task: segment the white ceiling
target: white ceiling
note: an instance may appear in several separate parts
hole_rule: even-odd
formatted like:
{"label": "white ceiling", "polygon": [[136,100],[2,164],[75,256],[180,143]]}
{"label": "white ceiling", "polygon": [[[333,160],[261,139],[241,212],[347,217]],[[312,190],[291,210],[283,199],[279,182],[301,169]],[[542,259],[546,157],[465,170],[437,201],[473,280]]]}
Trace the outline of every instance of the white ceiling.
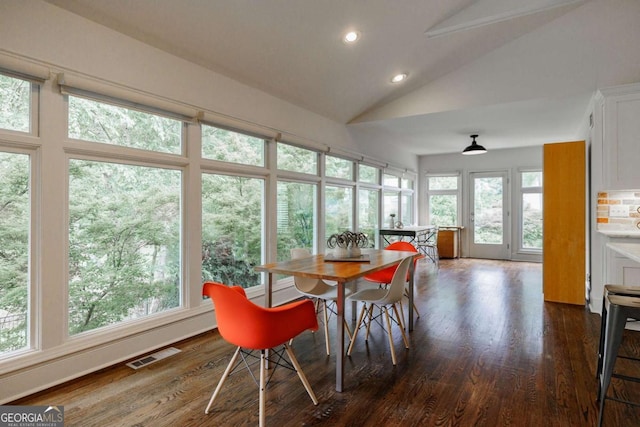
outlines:
{"label": "white ceiling", "polygon": [[[636,0],[350,0],[49,0],[46,1],[168,52],[349,126],[356,140],[391,141],[418,155],[460,151],[469,141],[469,133],[480,133],[478,142],[490,149],[532,145],[576,138],[594,90],[602,83],[624,83],[640,76],[637,42],[623,47],[633,51],[632,60],[620,61],[620,72],[602,71],[598,65],[611,48],[599,39],[603,24],[587,28],[605,17],[611,33],[603,36],[616,41],[624,18],[637,27],[640,9]],[[340,38],[350,28],[361,32],[361,39],[356,45],[345,45]],[[410,74],[403,84],[390,84],[390,77],[399,72]],[[608,12],[610,8],[627,8],[617,14]],[[563,68],[564,58],[570,58],[569,69]],[[585,44],[585,36],[595,43]]]}

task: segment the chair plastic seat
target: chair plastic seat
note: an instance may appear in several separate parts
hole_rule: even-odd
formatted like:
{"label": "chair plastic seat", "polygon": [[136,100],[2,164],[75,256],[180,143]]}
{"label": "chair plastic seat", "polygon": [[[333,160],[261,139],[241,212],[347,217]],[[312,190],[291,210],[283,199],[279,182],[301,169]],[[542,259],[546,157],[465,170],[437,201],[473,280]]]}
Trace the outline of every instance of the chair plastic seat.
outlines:
{"label": "chair plastic seat", "polygon": [[380,301],[384,299],[388,292],[386,289],[379,288],[373,289],[364,289],[357,292],[349,297],[350,300],[375,303]]}
{"label": "chair plastic seat", "polygon": [[[294,284],[298,292],[307,297],[316,299],[322,305],[324,318],[325,347],[327,356],[330,356],[330,342],[328,322],[329,320],[329,312],[335,313],[335,310],[331,309],[329,304],[334,303],[338,298],[338,289],[336,285],[327,284],[324,280],[294,276]],[[308,258],[312,256],[311,252],[305,248],[294,248],[290,250],[292,259]],[[343,326],[346,330],[349,336],[351,336],[351,332],[345,319]],[[352,290],[345,287],[344,292],[345,297],[352,294]]]}
{"label": "chair plastic seat", "polygon": [[[318,324],[314,304],[309,300],[298,301],[271,308],[265,308],[255,304],[247,299],[244,289],[238,286],[228,286],[213,282],[208,282],[203,285],[203,295],[209,296],[213,302],[220,335],[228,342],[238,347],[218,383],[205,410],[205,414],[208,414],[226,379],[234,369],[240,353],[247,368],[244,354],[249,353],[243,349],[260,350],[259,403],[259,425],[263,427],[265,423],[265,392],[267,381],[266,369],[269,358],[268,349],[278,356],[275,366],[283,366],[295,370],[315,406],[318,401],[295,356],[288,342],[305,330],[318,330]],[[285,351],[291,362],[286,364],[282,357]],[[280,352],[270,350],[280,346],[284,349]]]}
{"label": "chair plastic seat", "polygon": [[[326,285],[324,281],[319,281],[313,288],[306,290],[300,288],[296,288],[300,293],[308,297],[313,298],[319,298],[325,300],[336,300],[338,297],[338,291],[337,286]],[[350,289],[345,287],[345,296],[351,295],[354,292]]]}

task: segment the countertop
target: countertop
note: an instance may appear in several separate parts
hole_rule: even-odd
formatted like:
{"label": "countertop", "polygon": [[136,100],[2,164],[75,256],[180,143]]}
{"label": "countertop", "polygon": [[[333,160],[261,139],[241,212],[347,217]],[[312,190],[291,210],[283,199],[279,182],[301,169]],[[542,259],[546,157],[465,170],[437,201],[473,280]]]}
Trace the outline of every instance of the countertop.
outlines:
{"label": "countertop", "polygon": [[597,230],[597,232],[607,236],[610,237],[635,238],[640,238],[640,230],[637,231],[633,230]]}
{"label": "countertop", "polygon": [[636,262],[640,262],[640,243],[607,243],[607,247],[620,254]]}

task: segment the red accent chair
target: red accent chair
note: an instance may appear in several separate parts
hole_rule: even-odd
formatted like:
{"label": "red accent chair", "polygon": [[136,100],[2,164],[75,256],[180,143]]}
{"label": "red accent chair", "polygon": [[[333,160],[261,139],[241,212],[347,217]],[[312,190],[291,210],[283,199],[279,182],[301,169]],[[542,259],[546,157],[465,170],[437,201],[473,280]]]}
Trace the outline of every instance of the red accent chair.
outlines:
{"label": "red accent chair", "polygon": [[[271,308],[265,308],[255,304],[247,299],[244,289],[238,286],[228,286],[213,282],[206,282],[203,286],[203,295],[210,297],[213,302],[220,335],[228,342],[238,347],[220,380],[205,410],[207,415],[226,379],[236,366],[236,361],[241,353],[246,365],[245,356],[256,350],[260,350],[260,370],[259,387],[260,391],[259,410],[259,425],[264,427],[265,417],[265,396],[267,361],[273,359],[275,367],[284,366],[296,371],[314,404],[318,405],[318,401],[293,352],[287,342],[308,329],[315,331],[319,328],[314,305],[311,300],[298,301]],[[290,364],[283,358],[285,351],[290,359]],[[281,346],[280,350],[274,349]]]}

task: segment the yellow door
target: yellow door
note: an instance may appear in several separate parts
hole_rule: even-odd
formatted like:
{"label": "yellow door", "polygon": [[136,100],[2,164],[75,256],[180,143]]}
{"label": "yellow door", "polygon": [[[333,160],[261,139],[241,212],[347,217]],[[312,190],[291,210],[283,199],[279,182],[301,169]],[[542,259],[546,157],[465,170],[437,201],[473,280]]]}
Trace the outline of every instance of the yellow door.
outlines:
{"label": "yellow door", "polygon": [[549,144],[544,145],[543,174],[543,282],[544,300],[556,302],[585,305],[585,279],[586,275],[585,252],[586,172],[586,157],[584,141]]}

